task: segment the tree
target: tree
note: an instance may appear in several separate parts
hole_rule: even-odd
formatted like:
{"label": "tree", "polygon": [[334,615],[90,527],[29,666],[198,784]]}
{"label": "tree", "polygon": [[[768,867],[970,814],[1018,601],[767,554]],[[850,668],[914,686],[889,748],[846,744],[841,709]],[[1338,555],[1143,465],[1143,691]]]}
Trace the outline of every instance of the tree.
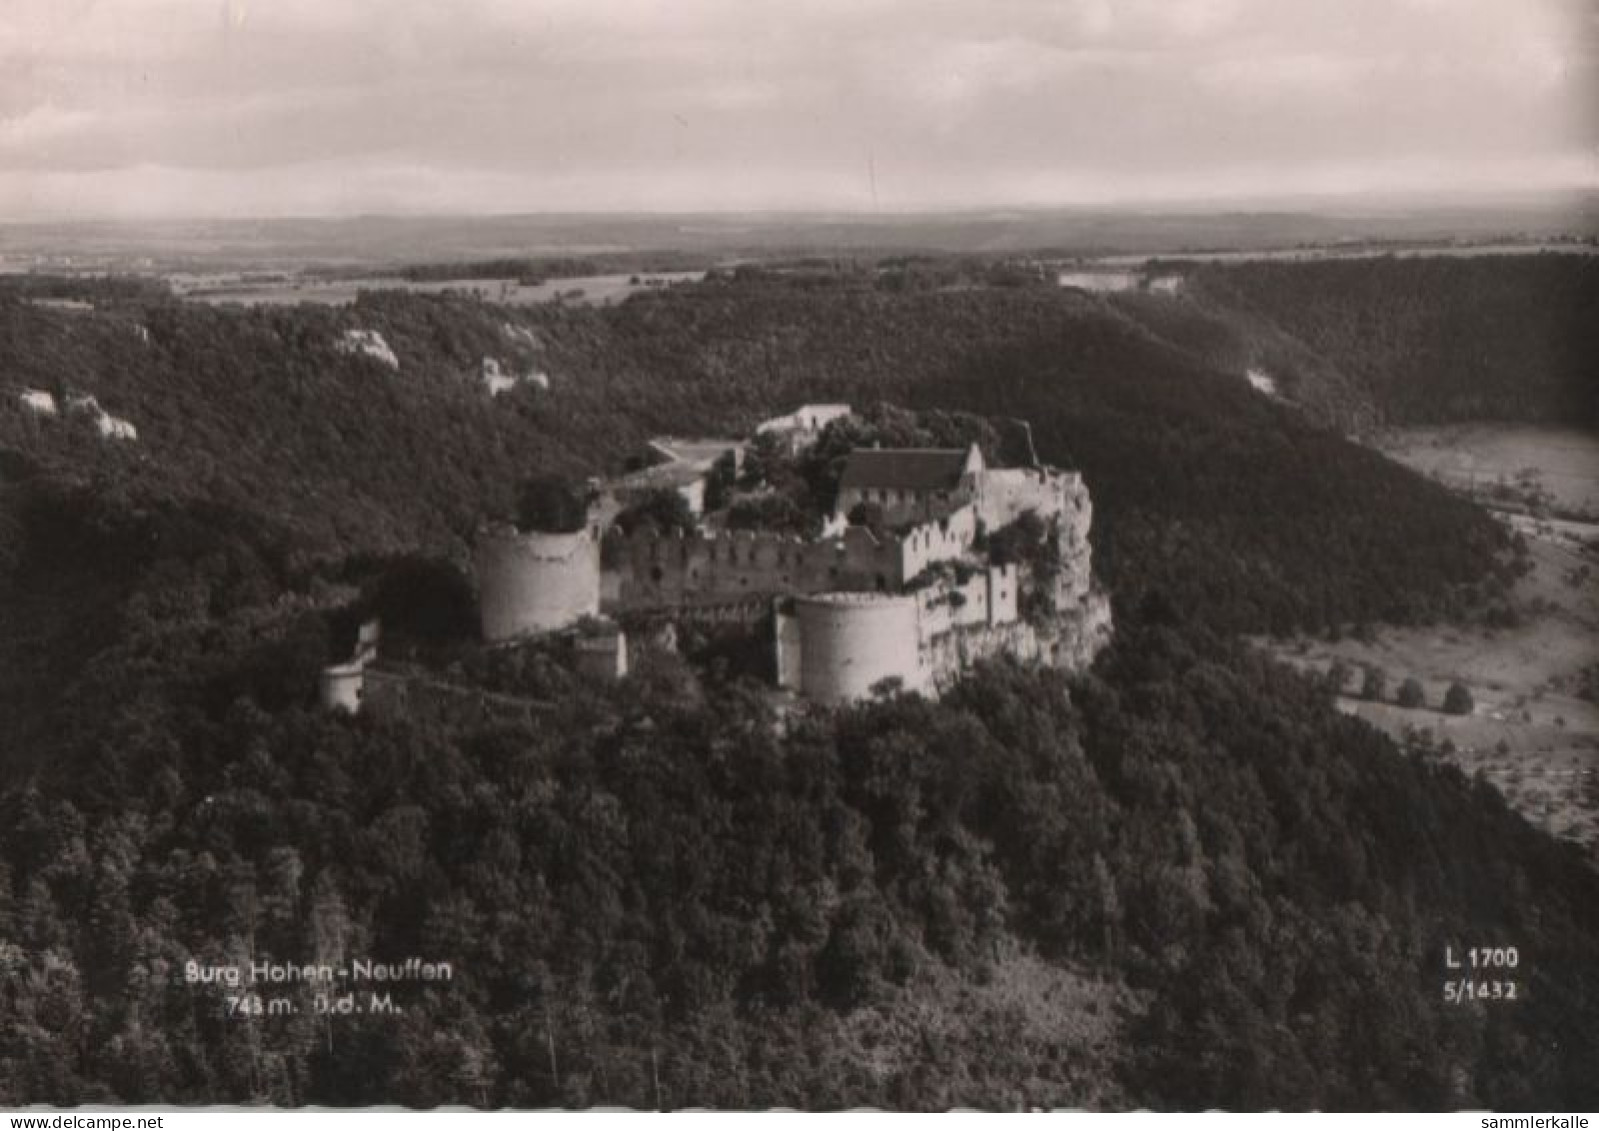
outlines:
{"label": "tree", "polygon": [[851,508],[846,517],[851,525],[865,527],[875,533],[885,530],[884,511],[882,505],[876,502],[862,501]]}
{"label": "tree", "polygon": [[517,502],[517,524],[521,529],[549,533],[571,533],[582,529],[587,524],[587,508],[579,493],[563,477],[542,475],[528,479],[520,489]]}
{"label": "tree", "polygon": [[1035,566],[1041,564],[1039,560],[1046,548],[1048,531],[1044,522],[1035,510],[1029,509],[1018,516],[1015,520],[992,533],[988,540],[990,560],[996,565],[1004,565],[1022,562]]}
{"label": "tree", "polygon": [[1326,686],[1329,692],[1335,696],[1342,694],[1349,681],[1352,671],[1350,665],[1342,659],[1335,659],[1329,667],[1325,676]]}
{"label": "tree", "polygon": [[362,616],[375,616],[381,620],[386,633],[413,637],[418,640],[437,643],[475,638],[478,632],[478,608],[471,582],[458,566],[446,560],[407,554],[392,559],[385,563],[380,574],[367,585],[362,607]]}
{"label": "tree", "polygon": [[892,698],[902,693],[904,689],[904,679],[898,675],[885,677],[874,682],[869,689],[871,696],[876,699],[885,699]]}
{"label": "tree", "polygon": [[626,535],[647,528],[663,535],[678,530],[690,532],[696,528],[696,521],[687,501],[672,489],[658,489],[650,492],[616,515],[614,525]]}
{"label": "tree", "polygon": [[1386,675],[1380,668],[1373,666],[1366,666],[1360,694],[1363,699],[1374,701],[1380,701],[1384,698],[1386,687]]}
{"label": "tree", "polygon": [[738,465],[734,452],[730,450],[726,452],[715,461],[706,477],[705,484],[704,507],[706,511],[717,511],[725,507],[729,500],[732,488],[737,479]]}
{"label": "tree", "polygon": [[774,432],[758,433],[746,448],[742,470],[737,482],[738,486],[746,490],[752,490],[763,486],[778,487],[797,477],[794,459]]}
{"label": "tree", "polygon": [[834,920],[829,938],[817,958],[818,985],[827,1001],[844,1006],[858,1004],[868,996],[876,979],[881,976],[894,928],[888,913],[878,902],[862,897],[855,897],[843,905]]}
{"label": "tree", "polygon": [[1446,713],[1454,715],[1470,715],[1474,709],[1474,699],[1469,689],[1460,680],[1451,683],[1446,692],[1443,703],[1443,708]]}
{"label": "tree", "polygon": [[1397,696],[1397,702],[1399,706],[1409,709],[1422,708],[1425,704],[1425,692],[1421,682],[1414,677],[1407,677],[1400,687]]}
{"label": "tree", "polygon": [[738,497],[728,508],[725,520],[728,529],[769,531],[809,536],[819,531],[819,524],[789,496],[776,493],[762,493]]}

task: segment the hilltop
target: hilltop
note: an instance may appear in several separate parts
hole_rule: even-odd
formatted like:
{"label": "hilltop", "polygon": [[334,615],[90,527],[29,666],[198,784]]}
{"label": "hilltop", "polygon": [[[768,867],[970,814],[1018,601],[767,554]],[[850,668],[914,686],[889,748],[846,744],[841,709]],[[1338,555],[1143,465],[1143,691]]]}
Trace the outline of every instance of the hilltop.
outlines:
{"label": "hilltop", "polygon": [[[1477,513],[1342,440],[1321,416],[1257,397],[1241,378],[1249,360],[1127,312],[1127,302],[1033,286],[897,293],[850,272],[839,276],[744,276],[642,295],[615,308],[497,308],[471,300],[374,293],[348,308],[210,309],[112,295],[88,315],[9,301],[0,313],[10,384],[34,389],[73,382],[140,429],[138,445],[79,445],[63,430],[38,429],[9,403],[0,416],[2,442],[54,475],[111,478],[117,491],[169,499],[197,498],[273,517],[315,555],[331,557],[418,547],[459,556],[477,518],[510,510],[515,485],[529,473],[605,474],[653,434],[741,434],[782,406],[817,399],[963,409],[1044,420],[1041,459],[1082,469],[1093,492],[1110,491],[1105,550],[1116,561],[1117,531],[1147,512],[1184,517],[1184,533],[1200,555],[1225,547],[1267,591],[1270,603],[1230,626],[1285,628],[1399,615],[1447,601],[1449,588],[1481,573],[1498,535]],[[486,357],[547,372],[552,387],[486,397],[477,376]],[[1332,349],[1297,377],[1299,402],[1337,399],[1349,361]],[[336,347],[348,329],[377,332],[401,360],[397,371]],[[1354,595],[1354,546],[1388,593]],[[1125,577],[1123,588],[1158,584],[1195,605],[1184,577]],[[1592,270],[1561,259],[1575,296],[1592,295]],[[1209,305],[1185,299],[1160,302],[1170,318],[1204,317]],[[1525,286],[1538,291],[1547,263],[1527,260]],[[1413,532],[1377,549],[1383,523]],[[1367,392],[1355,417],[1386,410]],[[1277,527],[1250,520],[1263,510],[1284,517]],[[1376,260],[1367,266],[1379,279],[1395,265]],[[1469,387],[1474,371],[1449,370]],[[1371,498],[1395,513],[1372,515]],[[1161,568],[1148,556],[1138,572]]]}

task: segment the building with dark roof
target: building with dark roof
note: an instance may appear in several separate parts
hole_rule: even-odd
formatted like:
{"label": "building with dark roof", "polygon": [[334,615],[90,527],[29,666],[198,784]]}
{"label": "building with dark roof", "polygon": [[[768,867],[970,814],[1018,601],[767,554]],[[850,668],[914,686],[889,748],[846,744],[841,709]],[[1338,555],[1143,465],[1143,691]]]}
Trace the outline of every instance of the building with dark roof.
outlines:
{"label": "building with dark roof", "polygon": [[870,504],[881,508],[885,523],[892,526],[925,521],[944,515],[972,499],[977,478],[987,467],[979,447],[975,443],[964,449],[856,449],[849,454],[840,482],[836,511],[847,516],[857,505]]}

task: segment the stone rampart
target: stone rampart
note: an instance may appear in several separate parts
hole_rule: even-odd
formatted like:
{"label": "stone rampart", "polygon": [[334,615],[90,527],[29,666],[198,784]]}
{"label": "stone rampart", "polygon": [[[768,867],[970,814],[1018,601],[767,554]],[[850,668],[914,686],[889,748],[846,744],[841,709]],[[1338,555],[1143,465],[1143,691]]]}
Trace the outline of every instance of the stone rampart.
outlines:
{"label": "stone rampart", "polygon": [[766,594],[819,592],[826,590],[872,591],[897,589],[905,579],[901,547],[893,540],[881,540],[862,527],[850,527],[841,538],[816,541],[763,532],[742,531],[665,536],[608,534],[603,544],[603,604],[609,612],[683,606]]}
{"label": "stone rampart", "polygon": [[896,591],[930,565],[966,556],[976,535],[977,512],[968,505],[943,518],[923,523],[896,534],[879,536],[864,527],[850,526],[838,537],[810,540],[769,532],[733,531],[662,535],[647,531],[626,535],[612,529],[602,544],[602,605],[609,611],[685,606],[764,594],[799,594],[826,591]]}

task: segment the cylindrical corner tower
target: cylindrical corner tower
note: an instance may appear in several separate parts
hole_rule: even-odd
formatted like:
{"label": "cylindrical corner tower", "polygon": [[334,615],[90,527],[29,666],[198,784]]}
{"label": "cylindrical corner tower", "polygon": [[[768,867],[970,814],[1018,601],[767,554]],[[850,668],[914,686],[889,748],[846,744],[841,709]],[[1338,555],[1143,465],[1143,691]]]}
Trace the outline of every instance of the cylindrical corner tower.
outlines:
{"label": "cylindrical corner tower", "polygon": [[481,529],[476,544],[476,572],[479,589],[482,631],[485,641],[498,642],[564,628],[583,617],[598,614],[600,582],[599,546],[587,530],[567,534],[523,533],[507,526]]}
{"label": "cylindrical corner tower", "polygon": [[919,647],[918,602],[914,596],[861,592],[831,592],[796,598],[795,602],[802,642],[801,693],[818,702],[836,704],[870,696],[874,686],[886,679],[899,679],[904,690],[923,691],[929,684]]}
{"label": "cylindrical corner tower", "polygon": [[319,675],[319,702],[325,710],[344,711],[353,714],[360,712],[364,690],[364,666],[360,661],[326,666]]}

